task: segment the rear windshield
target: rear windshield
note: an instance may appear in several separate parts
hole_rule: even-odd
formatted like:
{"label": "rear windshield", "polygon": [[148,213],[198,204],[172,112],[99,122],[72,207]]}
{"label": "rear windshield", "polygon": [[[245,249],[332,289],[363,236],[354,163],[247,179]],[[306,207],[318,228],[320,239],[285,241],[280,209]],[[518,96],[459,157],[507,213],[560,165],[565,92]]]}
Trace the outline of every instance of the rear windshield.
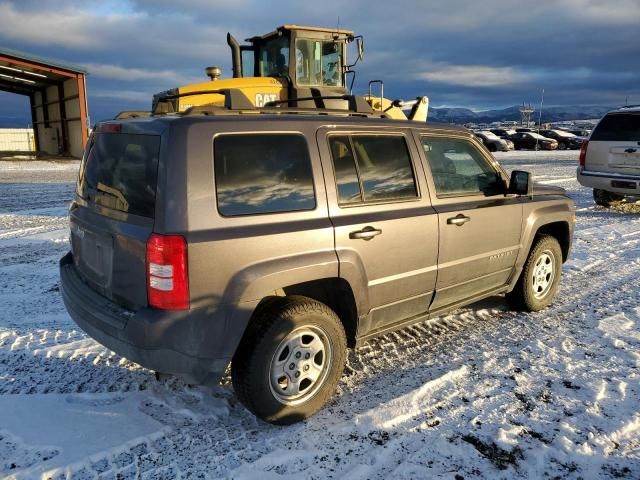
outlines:
{"label": "rear windshield", "polygon": [[611,113],[604,117],[593,132],[591,136],[590,140],[595,141],[640,141],[640,113]]}
{"label": "rear windshield", "polygon": [[88,201],[109,208],[153,219],[154,215],[160,136],[111,133],[95,133],[80,171],[78,186],[78,194]]}

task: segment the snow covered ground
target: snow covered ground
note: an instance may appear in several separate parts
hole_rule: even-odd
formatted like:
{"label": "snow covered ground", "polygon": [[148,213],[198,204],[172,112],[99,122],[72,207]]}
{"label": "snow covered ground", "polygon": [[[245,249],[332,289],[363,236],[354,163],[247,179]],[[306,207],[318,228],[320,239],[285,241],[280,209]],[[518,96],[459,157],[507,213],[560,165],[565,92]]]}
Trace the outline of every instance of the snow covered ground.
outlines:
{"label": "snow covered ground", "polygon": [[59,296],[57,261],[68,250],[66,209],[73,190],[77,164],[0,162],[0,478],[148,479],[173,478],[347,478],[351,479],[474,478],[640,478],[640,215],[624,209],[604,209],[593,205],[590,192],[575,183],[576,152],[512,152],[496,155],[507,168],[532,170],[539,180],[568,188],[577,205],[578,225],[570,261],[564,266],[561,290],[553,307],[535,314],[511,313],[500,297],[454,312],[437,323],[420,325],[377,339],[351,353],[336,398],[321,412],[302,424],[279,428],[257,421],[239,405],[229,384],[211,390],[189,387],[174,378],[157,383],[152,373],[110,352],[86,336],[69,318]]}

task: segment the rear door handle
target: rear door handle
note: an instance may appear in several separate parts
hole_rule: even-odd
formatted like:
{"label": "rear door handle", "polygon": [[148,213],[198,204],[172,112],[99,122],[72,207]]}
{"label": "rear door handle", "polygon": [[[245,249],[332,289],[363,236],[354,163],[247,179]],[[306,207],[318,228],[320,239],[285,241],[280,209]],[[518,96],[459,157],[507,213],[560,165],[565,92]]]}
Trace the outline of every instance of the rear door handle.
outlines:
{"label": "rear door handle", "polygon": [[372,239],[376,236],[382,234],[382,230],[369,226],[365,226],[362,230],[354,231],[349,233],[349,239],[362,239],[367,241]]}
{"label": "rear door handle", "polygon": [[447,224],[461,226],[465,223],[470,221],[472,219],[462,214],[458,214],[457,216],[453,217],[447,219]]}

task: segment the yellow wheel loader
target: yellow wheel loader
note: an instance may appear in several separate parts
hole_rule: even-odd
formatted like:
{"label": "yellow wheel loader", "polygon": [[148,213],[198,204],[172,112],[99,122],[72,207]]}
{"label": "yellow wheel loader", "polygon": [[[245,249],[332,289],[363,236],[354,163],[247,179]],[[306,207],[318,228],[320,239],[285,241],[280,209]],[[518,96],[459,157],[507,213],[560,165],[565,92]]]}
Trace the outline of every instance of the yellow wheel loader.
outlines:
{"label": "yellow wheel loader", "polygon": [[[217,67],[207,67],[206,72],[210,80],[165,91],[153,96],[152,114],[174,113],[214,106],[246,110],[249,114],[251,109],[282,108],[345,110],[363,111],[363,105],[370,111],[391,119],[426,121],[428,109],[428,97],[420,97],[408,102],[400,100],[391,101],[383,97],[383,83],[379,80],[369,81],[369,94],[361,97],[355,97],[347,93],[347,78],[351,75],[351,87],[355,78],[354,65],[363,57],[363,39],[351,31],[291,25],[284,25],[267,34],[247,39],[248,45],[240,45],[231,34],[227,34],[227,41],[232,53],[233,78],[221,79],[221,70]],[[357,59],[351,66],[347,62],[347,45],[353,42],[357,48]],[[378,83],[381,95],[373,96],[372,89]]]}

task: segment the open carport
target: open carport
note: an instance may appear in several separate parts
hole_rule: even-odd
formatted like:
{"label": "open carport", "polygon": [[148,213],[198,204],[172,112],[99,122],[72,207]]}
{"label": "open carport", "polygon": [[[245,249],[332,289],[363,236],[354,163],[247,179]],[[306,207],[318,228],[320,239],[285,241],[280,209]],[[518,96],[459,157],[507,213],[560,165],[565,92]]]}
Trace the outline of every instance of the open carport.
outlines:
{"label": "open carport", "polygon": [[0,90],[29,97],[34,137],[35,151],[50,155],[81,157],[88,137],[88,120],[85,76],[87,72],[82,68],[15,51],[0,49]]}

